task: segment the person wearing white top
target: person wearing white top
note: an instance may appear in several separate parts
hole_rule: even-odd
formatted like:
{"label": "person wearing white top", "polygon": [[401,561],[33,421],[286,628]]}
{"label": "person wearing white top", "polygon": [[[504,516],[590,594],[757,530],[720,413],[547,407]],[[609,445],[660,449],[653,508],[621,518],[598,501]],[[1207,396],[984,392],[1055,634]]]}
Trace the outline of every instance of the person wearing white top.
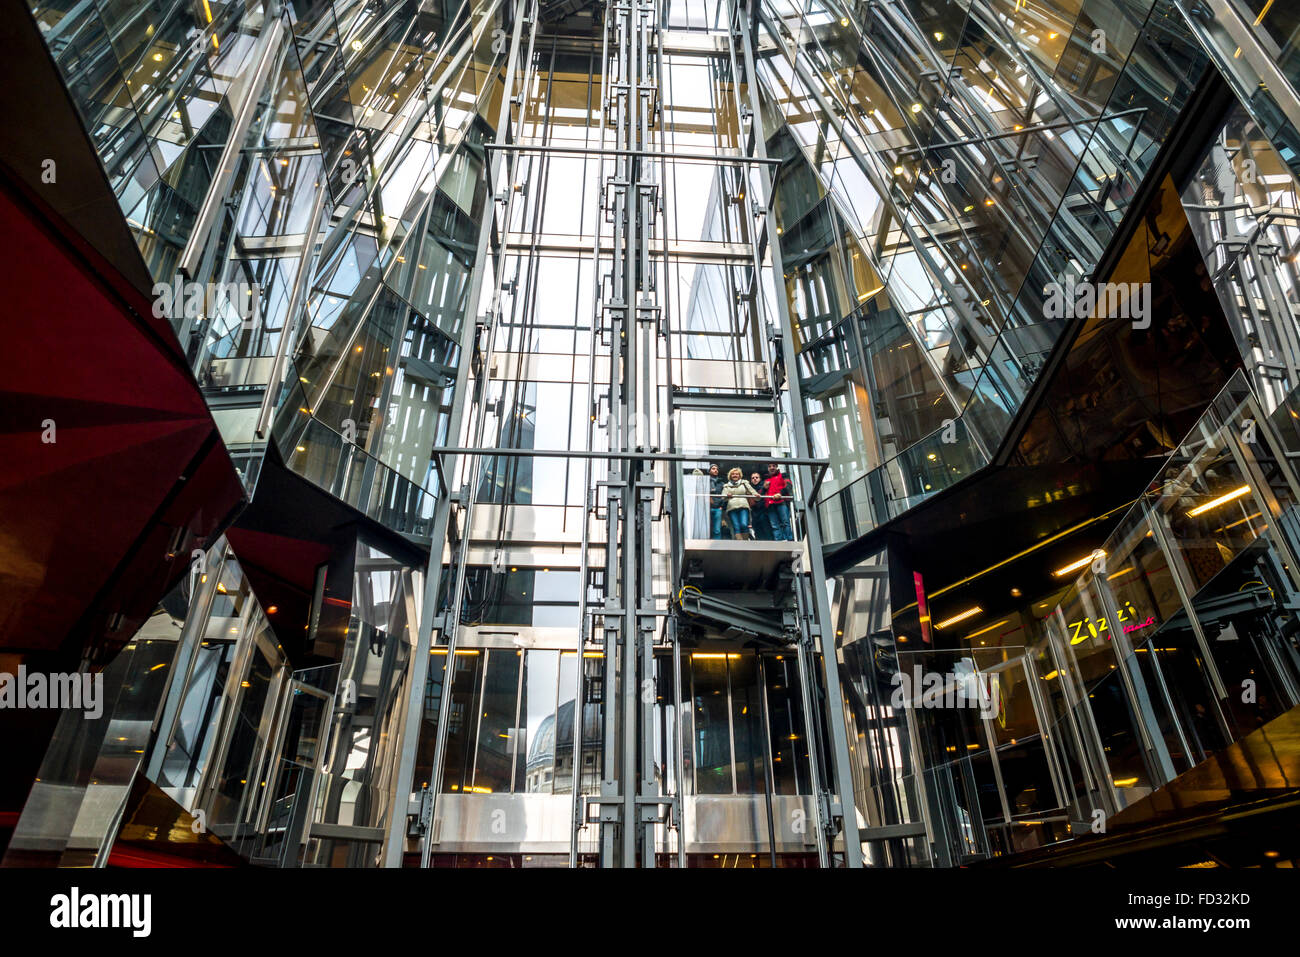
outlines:
{"label": "person wearing white top", "polygon": [[722,487],[722,495],[726,503],[727,518],[733,532],[733,538],[737,540],[745,540],[753,538],[750,529],[750,498],[756,498],[759,494],[748,481],[744,480],[743,474],[739,468],[732,468],[728,474],[728,482]]}

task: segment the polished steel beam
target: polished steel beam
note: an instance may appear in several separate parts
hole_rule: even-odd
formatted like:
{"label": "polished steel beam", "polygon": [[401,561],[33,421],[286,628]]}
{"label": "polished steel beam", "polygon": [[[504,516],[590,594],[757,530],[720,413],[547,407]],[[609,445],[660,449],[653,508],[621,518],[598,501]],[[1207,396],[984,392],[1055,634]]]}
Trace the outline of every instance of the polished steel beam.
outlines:
{"label": "polished steel beam", "polygon": [[[412,658],[408,704],[403,731],[403,741],[397,774],[396,797],[390,813],[384,865],[400,868],[406,839],[407,808],[414,783],[415,755],[419,744],[423,708],[435,626],[448,638],[447,672],[444,676],[435,741],[435,751],[429,784],[430,819],[432,823],[440,788],[450,697],[449,693],[450,665],[454,659],[455,629],[435,619],[443,579],[442,552],[452,505],[449,486],[444,487],[433,525],[423,601]],[[459,434],[465,417],[471,353],[477,348],[478,318],[482,306],[496,213],[490,186],[509,172],[509,157],[501,156],[494,163],[486,187],[484,215],[480,227],[475,262],[466,299],[460,346],[461,361],[458,367],[449,419],[452,434]],[[535,0],[515,0],[510,46],[506,61],[503,91],[496,126],[497,141],[507,141],[511,130],[511,94],[518,66],[525,11],[535,6]],[[428,867],[431,854],[431,834],[424,832],[420,838],[421,867]],[[449,484],[454,474],[450,466],[443,466],[439,456],[440,472]],[[484,16],[484,23],[492,21],[500,4],[494,3]],[[467,530],[472,495],[466,509]],[[467,536],[461,550],[468,547]]]}
{"label": "polished steel beam", "polygon": [[[856,814],[845,714],[839,703],[844,699],[838,672],[838,655],[825,586],[826,579],[819,514],[815,506],[802,509],[802,524],[806,542],[806,566],[809,606],[801,609],[803,621],[815,623],[813,633],[805,635],[809,644],[815,644],[821,652],[828,707],[827,721],[830,733],[834,783],[838,792],[846,863],[849,868],[863,867],[862,852]],[[806,424],[793,327],[786,297],[778,287],[773,297],[779,326],[781,357],[785,368],[791,439],[797,460],[810,458],[810,444]],[[752,148],[757,156],[766,158],[766,135],[758,90],[754,46],[758,0],[737,0],[737,8],[746,12],[738,31],[749,95],[752,130]],[[777,237],[777,222],[773,199],[775,185],[766,170],[760,172],[761,214],[769,241],[773,283],[783,274],[782,253]],[[815,480],[807,465],[797,465],[799,488],[812,488]]]}
{"label": "polished steel beam", "polygon": [[267,19],[259,36],[253,58],[255,66],[243,85],[238,102],[233,104],[234,119],[208,190],[204,198],[178,265],[179,271],[188,279],[197,279],[203,257],[214,229],[218,226],[221,211],[226,205],[232,181],[241,158],[258,102],[267,85],[272,68],[278,61],[285,28],[278,2],[268,8]]}

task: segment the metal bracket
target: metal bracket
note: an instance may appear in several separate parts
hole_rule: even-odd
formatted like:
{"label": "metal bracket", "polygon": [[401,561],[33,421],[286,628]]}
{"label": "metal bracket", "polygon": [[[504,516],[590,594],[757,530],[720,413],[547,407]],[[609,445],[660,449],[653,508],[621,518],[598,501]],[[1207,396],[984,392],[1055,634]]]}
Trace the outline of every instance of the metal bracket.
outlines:
{"label": "metal bracket", "polygon": [[[600,795],[583,795],[581,801],[582,805],[581,818],[584,823],[621,823],[622,797],[618,794],[602,794]],[[593,805],[599,809],[596,817],[592,818],[589,809]]]}
{"label": "metal bracket", "polygon": [[432,796],[427,784],[422,787],[418,798],[408,803],[408,814],[411,818],[408,829],[408,836],[414,837],[428,833],[432,819],[433,804],[431,800]]}

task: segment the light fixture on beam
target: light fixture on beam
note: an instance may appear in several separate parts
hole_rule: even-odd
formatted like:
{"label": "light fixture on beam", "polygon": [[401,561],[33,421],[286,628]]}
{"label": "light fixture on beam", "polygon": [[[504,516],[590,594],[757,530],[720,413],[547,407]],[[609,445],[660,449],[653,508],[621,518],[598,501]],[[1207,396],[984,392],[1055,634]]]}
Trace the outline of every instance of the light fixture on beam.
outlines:
{"label": "light fixture on beam", "polygon": [[1054,577],[1061,577],[1082,568],[1086,565],[1098,558],[1106,558],[1106,553],[1104,550],[1098,549],[1088,555],[1053,572]]}
{"label": "light fixture on beam", "polygon": [[965,620],[982,613],[982,607],[976,606],[964,611],[956,615],[935,624],[935,629],[941,629]]}
{"label": "light fixture on beam", "polygon": [[1250,493],[1251,489],[1249,485],[1244,485],[1188,511],[1188,517],[1197,516]]}

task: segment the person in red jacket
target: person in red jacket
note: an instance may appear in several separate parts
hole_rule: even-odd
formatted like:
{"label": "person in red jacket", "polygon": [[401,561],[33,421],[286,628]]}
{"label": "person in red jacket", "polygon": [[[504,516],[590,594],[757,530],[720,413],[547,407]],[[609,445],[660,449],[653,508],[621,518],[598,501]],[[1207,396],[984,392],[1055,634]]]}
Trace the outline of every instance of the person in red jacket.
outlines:
{"label": "person in red jacket", "polygon": [[768,475],[763,485],[764,516],[767,520],[772,533],[772,541],[793,541],[790,517],[790,484],[777,463],[773,462],[768,464]]}

